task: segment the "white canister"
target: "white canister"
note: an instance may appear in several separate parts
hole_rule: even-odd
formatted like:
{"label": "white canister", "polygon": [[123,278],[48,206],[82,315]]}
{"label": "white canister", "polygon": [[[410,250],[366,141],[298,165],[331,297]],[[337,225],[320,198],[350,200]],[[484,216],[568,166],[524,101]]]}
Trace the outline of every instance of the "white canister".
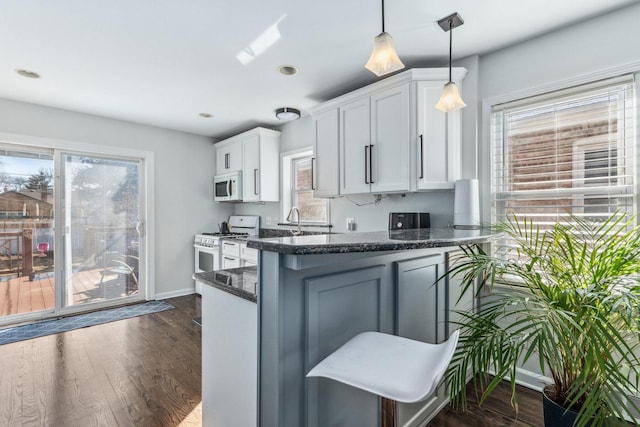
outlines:
{"label": "white canister", "polygon": [[479,184],[477,179],[462,179],[456,181],[455,186],[454,209],[454,227],[464,229],[476,229],[480,227],[479,190]]}

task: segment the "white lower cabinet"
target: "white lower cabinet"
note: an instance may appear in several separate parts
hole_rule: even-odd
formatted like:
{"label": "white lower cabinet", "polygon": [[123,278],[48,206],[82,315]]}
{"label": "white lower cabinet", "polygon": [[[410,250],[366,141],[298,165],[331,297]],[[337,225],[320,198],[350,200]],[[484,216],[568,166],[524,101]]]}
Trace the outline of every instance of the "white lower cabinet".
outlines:
{"label": "white lower cabinet", "polygon": [[221,268],[224,270],[227,269],[241,267],[240,256],[240,248],[241,244],[239,241],[231,240],[222,240]]}
{"label": "white lower cabinet", "polygon": [[203,285],[202,306],[202,427],[234,426],[253,427],[257,426],[258,355],[257,304],[208,285]]}
{"label": "white lower cabinet", "polygon": [[257,265],[258,254],[258,250],[254,248],[248,248],[246,242],[242,242],[240,246],[240,258],[242,267],[253,266]]}

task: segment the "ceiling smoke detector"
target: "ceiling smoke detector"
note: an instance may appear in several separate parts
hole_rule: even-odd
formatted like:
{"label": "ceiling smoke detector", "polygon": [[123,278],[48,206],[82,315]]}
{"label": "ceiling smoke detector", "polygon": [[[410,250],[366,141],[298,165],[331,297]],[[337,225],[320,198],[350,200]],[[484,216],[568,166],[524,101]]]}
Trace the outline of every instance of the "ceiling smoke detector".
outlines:
{"label": "ceiling smoke detector", "polygon": [[301,114],[300,115],[300,110],[294,108],[286,107],[281,107],[283,108],[278,108],[276,111],[276,117],[280,120],[288,121],[291,120],[299,119]]}

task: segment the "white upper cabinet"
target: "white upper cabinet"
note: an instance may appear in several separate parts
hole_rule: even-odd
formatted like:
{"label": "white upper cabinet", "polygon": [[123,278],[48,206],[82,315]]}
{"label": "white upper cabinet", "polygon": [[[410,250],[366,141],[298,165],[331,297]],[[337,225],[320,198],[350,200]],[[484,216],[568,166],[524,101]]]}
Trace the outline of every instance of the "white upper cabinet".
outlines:
{"label": "white upper cabinet", "polygon": [[409,84],[405,84],[398,87],[386,90],[371,96],[371,146],[369,151],[371,193],[406,192],[410,190],[410,175],[408,166],[410,162],[409,151],[410,147],[409,140]]}
{"label": "white upper cabinet", "polygon": [[[372,193],[376,194],[451,189],[460,173],[460,112],[443,113],[435,108],[444,84],[448,81],[448,68],[432,69],[412,69],[326,102],[314,109],[314,183],[317,197]],[[453,79],[459,86],[467,71],[462,68],[453,68]]]}
{"label": "white upper cabinet", "polygon": [[[339,112],[338,108],[334,108],[327,111],[320,113],[314,117],[314,156],[312,159],[312,188],[314,191],[314,197],[330,197],[339,194]],[[318,173],[319,169],[323,173]]]}
{"label": "white upper cabinet", "polygon": [[256,128],[215,144],[216,158],[216,176],[235,171],[242,171],[243,202],[272,202],[279,201],[279,164],[280,132],[261,128]]}
{"label": "white upper cabinet", "polygon": [[260,139],[258,135],[251,135],[242,140],[243,160],[243,201],[247,202],[260,201]]}
{"label": "white upper cabinet", "polygon": [[370,169],[371,165],[370,156],[371,142],[370,133],[371,129],[370,110],[370,99],[366,97],[349,103],[339,108],[340,126],[340,166],[341,186],[340,193],[344,195],[366,193],[370,191]]}
{"label": "white upper cabinet", "polygon": [[432,107],[438,102],[442,92],[442,82],[422,81],[416,83],[417,115],[417,157],[418,161],[417,168],[417,190],[428,190],[451,189],[456,180],[460,177],[461,160],[460,111],[445,113]]}
{"label": "white upper cabinet", "polygon": [[216,175],[221,175],[227,173],[238,171],[242,169],[242,147],[238,144],[228,144],[218,143],[221,145],[216,145]]}

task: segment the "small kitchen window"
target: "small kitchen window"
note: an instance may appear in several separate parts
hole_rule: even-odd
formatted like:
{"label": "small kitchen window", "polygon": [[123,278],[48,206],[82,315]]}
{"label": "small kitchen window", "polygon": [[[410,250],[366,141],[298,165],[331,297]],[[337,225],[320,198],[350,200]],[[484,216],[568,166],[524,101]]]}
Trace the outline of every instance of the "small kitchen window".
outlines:
{"label": "small kitchen window", "polygon": [[[329,223],[329,205],[327,199],[318,198],[314,198],[312,186],[312,176],[313,170],[311,149],[283,155],[283,206],[282,218],[285,219],[292,207],[297,207],[300,213],[301,223],[306,224],[324,225]],[[293,219],[297,222],[297,217]]]}

